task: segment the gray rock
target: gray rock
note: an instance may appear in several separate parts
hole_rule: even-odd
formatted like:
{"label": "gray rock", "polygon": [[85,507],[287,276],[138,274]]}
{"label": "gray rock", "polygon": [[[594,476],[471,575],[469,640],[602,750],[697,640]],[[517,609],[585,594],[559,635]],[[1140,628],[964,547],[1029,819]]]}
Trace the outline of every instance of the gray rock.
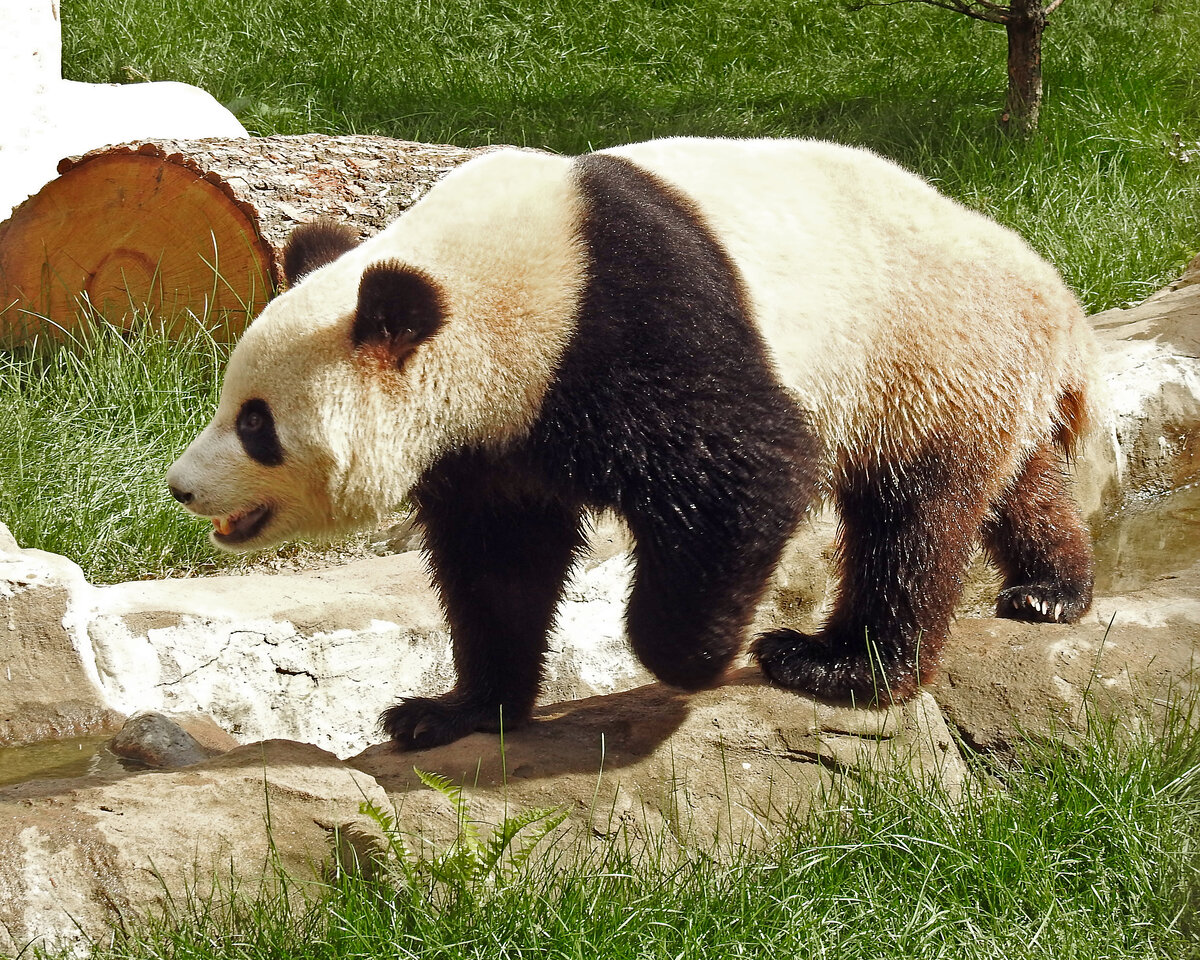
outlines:
{"label": "gray rock", "polygon": [[[126,714],[149,709],[170,714],[201,710],[241,741],[279,737],[303,739],[342,755],[354,754],[377,738],[376,719],[384,708],[403,696],[447,689],[453,684],[449,635],[421,556],[407,552],[310,573],[214,577],[201,580],[145,581],[100,588],[87,629],[102,689],[109,703]],[[621,595],[627,587],[627,562],[621,556],[583,573],[569,587],[559,626],[551,638],[544,697],[552,701],[609,692],[649,680],[647,674],[631,659],[623,636]]]}
{"label": "gray rock", "polygon": [[941,675],[929,690],[967,744],[984,751],[1008,752],[1029,736],[1063,737],[1082,732],[1094,717],[1115,717],[1124,722],[1150,721],[1170,703],[1187,698],[1200,688],[1200,567],[1200,563],[1162,577],[1145,588],[1122,596],[1098,598],[1087,617],[1075,626],[1028,624],[992,619],[959,621],[944,651]]}
{"label": "gray rock", "polygon": [[159,713],[147,712],[131,717],[109,743],[110,750],[117,756],[153,768],[174,768],[188,766],[209,758],[210,753],[203,748],[199,742],[178,724]]}

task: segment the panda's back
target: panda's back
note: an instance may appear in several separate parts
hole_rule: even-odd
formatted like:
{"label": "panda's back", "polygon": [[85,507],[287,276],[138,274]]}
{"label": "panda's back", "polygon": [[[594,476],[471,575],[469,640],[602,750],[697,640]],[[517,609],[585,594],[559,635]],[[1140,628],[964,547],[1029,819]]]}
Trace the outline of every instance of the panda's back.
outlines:
{"label": "panda's back", "polygon": [[[725,251],[744,285],[747,307],[780,380],[807,410],[838,461],[905,456],[919,450],[933,437],[970,428],[1024,446],[1047,432],[1064,383],[1082,382],[1084,365],[1076,343],[1084,323],[1077,302],[1056,273],[1014,233],[942,195],[923,180],[868,151],[812,140],[724,140],[673,137],[599,152],[628,161],[671,187],[698,216],[689,218]],[[514,406],[532,411],[574,333],[586,286],[596,270],[581,239],[588,218],[604,217],[580,185],[589,161],[504,149],[474,161],[451,174],[390,229],[362,247],[361,257],[397,256],[444,278],[488,309],[470,308],[482,357],[495,359],[495,370],[511,373]],[[480,294],[499,278],[507,289]]]}
{"label": "panda's back", "polygon": [[673,138],[606,150],[646,169],[687,196],[726,249],[744,279],[754,316],[782,379],[819,421],[820,431],[848,456],[868,447],[915,448],[923,438],[992,410],[998,421],[1036,432],[1048,418],[1060,383],[1070,376],[1081,313],[1073,296],[1055,272],[1016,233],[942,195],[918,177],[869,151],[813,140],[720,140]]}

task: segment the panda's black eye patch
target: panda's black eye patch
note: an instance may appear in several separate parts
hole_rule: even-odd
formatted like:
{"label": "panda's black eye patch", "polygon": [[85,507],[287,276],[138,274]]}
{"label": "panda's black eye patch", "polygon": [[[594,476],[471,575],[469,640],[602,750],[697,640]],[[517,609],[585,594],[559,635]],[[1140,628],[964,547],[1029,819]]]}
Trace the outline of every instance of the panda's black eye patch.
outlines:
{"label": "panda's black eye patch", "polygon": [[277,466],[283,463],[283,454],[278,438],[272,413],[269,405],[263,399],[253,398],[244,402],[239,411],[236,421],[236,430],[240,441],[248,456],[266,466]]}

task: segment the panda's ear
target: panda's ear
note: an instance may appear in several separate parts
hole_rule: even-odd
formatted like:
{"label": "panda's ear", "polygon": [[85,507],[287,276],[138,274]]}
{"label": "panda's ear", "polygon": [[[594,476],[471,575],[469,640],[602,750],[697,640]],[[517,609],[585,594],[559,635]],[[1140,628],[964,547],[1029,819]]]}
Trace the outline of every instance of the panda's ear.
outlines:
{"label": "panda's ear", "polygon": [[293,286],[306,275],[334,260],[359,244],[359,238],[352,229],[332,219],[322,218],[313,222],[299,226],[291,233],[282,251],[283,272],[289,287]]}
{"label": "panda's ear", "polygon": [[360,281],[358,302],[351,332],[354,348],[369,345],[383,347],[398,368],[410,352],[422,342],[435,334],[444,322],[445,312],[442,292],[433,279],[420,271],[396,261],[383,261],[367,268]]}

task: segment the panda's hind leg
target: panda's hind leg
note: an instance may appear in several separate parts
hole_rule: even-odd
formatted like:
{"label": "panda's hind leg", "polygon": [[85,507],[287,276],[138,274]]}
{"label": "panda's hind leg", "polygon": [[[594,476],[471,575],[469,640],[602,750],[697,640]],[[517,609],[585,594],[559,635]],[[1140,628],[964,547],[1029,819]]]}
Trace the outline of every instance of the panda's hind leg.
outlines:
{"label": "panda's hind leg", "polygon": [[1031,454],[1019,474],[996,502],[991,516],[983,524],[983,544],[1005,579],[996,606],[997,617],[1037,622],[1076,623],[1091,605],[1093,582],[1093,558],[1090,534],[1068,489],[1060,451],[1049,441]]}
{"label": "panda's hind leg", "polygon": [[983,457],[945,454],[927,455],[901,465],[884,464],[874,468],[856,468],[843,477],[834,494],[842,522],[839,549],[840,583],[832,612],[823,629],[814,637],[786,628],[758,637],[752,650],[768,678],[778,685],[828,701],[865,706],[905,700],[933,675],[962,587],[962,574],[975,547],[990,498],[987,490],[995,469]]}

